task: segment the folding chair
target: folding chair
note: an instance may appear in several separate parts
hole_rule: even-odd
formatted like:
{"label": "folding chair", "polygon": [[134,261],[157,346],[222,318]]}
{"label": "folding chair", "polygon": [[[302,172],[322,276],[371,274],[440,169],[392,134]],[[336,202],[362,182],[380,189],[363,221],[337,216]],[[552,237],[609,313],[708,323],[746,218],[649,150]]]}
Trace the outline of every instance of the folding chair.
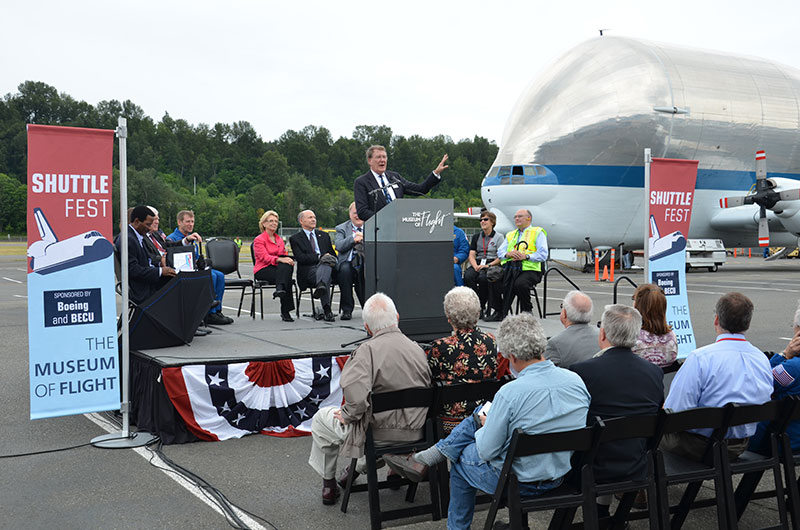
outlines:
{"label": "folding chair", "polygon": [[[206,251],[213,264],[213,268],[227,275],[235,271],[237,278],[225,278],[225,290],[234,289],[241,290],[240,301],[236,317],[240,316],[244,297],[247,289],[253,290],[253,280],[242,278],[239,269],[239,247],[233,240],[225,238],[212,238],[206,241]],[[255,318],[254,295],[253,296],[250,313],[252,318]]]}
{"label": "folding chair", "polygon": [[[298,279],[295,292],[296,294],[296,315],[299,319],[300,313],[300,304],[302,293],[308,290],[311,301],[312,309],[311,317],[316,317],[317,311],[315,300],[311,294],[316,286],[312,285],[306,285],[301,287],[301,283]],[[336,278],[336,268],[334,268],[331,275],[330,294],[330,300],[333,301],[336,286],[338,285]]]}
{"label": "folding chair", "polygon": [[[406,502],[413,502],[417,484],[406,479],[398,482],[378,481],[377,474],[377,461],[383,454],[405,454],[428,448],[435,442],[432,421],[435,387],[427,387],[372,394],[372,414],[406,408],[427,407],[428,411],[425,423],[423,438],[415,442],[379,447],[375,446],[371,425],[366,431],[365,453],[367,468],[367,484],[353,484],[355,473],[350,472],[341,503],[341,511],[346,513],[351,492],[368,491],[371,530],[376,530],[382,528],[382,522],[424,514],[431,514],[433,521],[441,519],[439,500],[438,476],[434,467],[428,470],[428,480],[430,484],[430,504],[421,505],[385,511],[381,511],[379,490],[406,484],[410,485],[406,497]],[[350,470],[356,470],[357,458],[350,461]]]}
{"label": "folding chair", "polygon": [[[793,530],[800,530],[800,479],[797,479],[796,466],[800,465],[800,454],[792,452],[791,441],[788,433],[784,431],[779,437],[781,455],[786,485],[787,499],[787,503],[791,516]],[[786,429],[793,422],[800,422],[800,396],[792,396],[795,406],[788,418]],[[753,499],[759,498],[758,494],[752,496]]]}
{"label": "folding chair", "polygon": [[[660,448],[655,453],[655,469],[657,505],[659,511],[660,529],[678,530],[683,525],[690,509],[716,505],[718,527],[722,530],[727,528],[726,504],[723,468],[721,460],[721,441],[727,430],[727,422],[732,409],[705,407],[674,413],[662,410],[659,414],[664,416],[661,422],[661,435],[683,432],[690,429],[707,428],[713,429],[711,438],[709,436],[702,463],[684,458]],[[716,495],[711,504],[694,502],[704,480],[714,480]],[[680,502],[676,507],[669,507],[668,485],[687,484]],[[671,510],[675,512],[671,522],[669,516]],[[649,504],[654,499],[648,499]]]}
{"label": "folding chair", "polygon": [[[261,318],[263,321],[264,315],[263,289],[276,288],[276,284],[267,281],[254,278],[253,281],[253,309],[255,305],[255,292],[258,291],[260,300],[260,306]],[[254,242],[251,242],[250,247],[251,256],[254,267],[256,263],[256,259],[254,251]],[[297,288],[294,279],[292,279],[290,288],[296,292]]]}
{"label": "folding chair", "polygon": [[[592,463],[604,424],[599,418],[597,423],[592,426],[570,431],[532,435],[525,434],[521,429],[516,429],[512,437],[499,479],[485,523],[484,530],[491,530],[507,492],[507,503],[511,529],[521,529],[526,527],[527,513],[533,511],[556,510],[550,524],[550,528],[557,528],[569,523],[577,507],[583,507],[584,521],[583,528],[587,530],[597,530],[599,526],[595,504],[596,494],[593,488],[594,482]],[[519,482],[512,469],[512,462],[518,457],[557,452],[575,450],[573,473],[580,477],[580,487],[574,486],[570,480],[565,479],[564,484],[540,496],[522,498],[520,494]]]}
{"label": "folding chair", "polygon": [[[763,528],[789,528],[786,513],[786,501],[781,468],[783,461],[777,440],[783,435],[792,415],[797,400],[787,399],[779,401],[771,401],[761,405],[731,405],[734,409],[730,422],[730,426],[766,421],[770,422],[767,432],[769,447],[768,456],[746,450],[736,461],[722,460],[724,466],[728,504],[729,528],[736,528],[765,471],[772,470],[775,488],[768,493],[776,500],[780,525]],[[743,474],[742,478],[734,493],[732,479],[734,474]]]}

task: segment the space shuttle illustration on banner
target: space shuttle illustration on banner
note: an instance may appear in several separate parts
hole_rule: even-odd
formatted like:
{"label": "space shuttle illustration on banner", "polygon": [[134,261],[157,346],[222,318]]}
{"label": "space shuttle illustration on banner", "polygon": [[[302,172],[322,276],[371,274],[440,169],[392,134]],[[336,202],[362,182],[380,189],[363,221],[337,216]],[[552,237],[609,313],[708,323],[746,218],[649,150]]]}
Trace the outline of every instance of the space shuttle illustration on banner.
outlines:
{"label": "space shuttle illustration on banner", "polygon": [[113,254],[113,245],[100,232],[93,230],[63,240],[59,240],[46,218],[42,208],[34,208],[33,213],[41,239],[32,243],[28,248],[27,255],[30,260],[30,267],[32,271],[43,275],[101,260]]}

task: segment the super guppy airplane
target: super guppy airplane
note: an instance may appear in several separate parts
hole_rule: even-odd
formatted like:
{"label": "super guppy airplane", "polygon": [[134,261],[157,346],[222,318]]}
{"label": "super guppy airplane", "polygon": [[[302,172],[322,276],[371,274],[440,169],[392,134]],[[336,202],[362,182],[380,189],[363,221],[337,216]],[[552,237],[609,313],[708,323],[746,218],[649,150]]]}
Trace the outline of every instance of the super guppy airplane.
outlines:
{"label": "super guppy airplane", "polygon": [[[647,236],[644,212],[644,148],[651,148],[653,157],[699,160],[699,164],[689,238],[722,239],[727,246],[758,246],[759,212],[764,209],[772,246],[797,246],[800,233],[800,202],[771,194],[769,199],[752,201],[758,190],[762,195],[800,188],[800,71],[767,60],[685,48],[626,38],[604,36],[584,42],[564,55],[534,79],[517,103],[508,120],[496,160],[482,183],[482,202],[498,216],[498,231],[513,230],[513,213],[522,207],[532,210],[535,224],[547,229],[550,248],[584,248],[586,236],[596,246],[642,248]],[[767,151],[767,183],[756,190],[755,151]],[[749,194],[748,205],[733,199],[726,205],[724,199]]]}

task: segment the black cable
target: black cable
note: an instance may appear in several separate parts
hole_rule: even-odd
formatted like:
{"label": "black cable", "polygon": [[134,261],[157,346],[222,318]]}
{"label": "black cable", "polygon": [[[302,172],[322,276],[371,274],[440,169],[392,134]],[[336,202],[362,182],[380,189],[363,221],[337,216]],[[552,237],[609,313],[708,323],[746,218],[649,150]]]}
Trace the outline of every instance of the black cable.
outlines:
{"label": "black cable", "polygon": [[16,454],[4,455],[0,455],[0,459],[11,458],[44,454],[57,452],[66,451],[87,446],[92,445],[91,441],[82,444],[60,448],[38,451],[33,452]]}

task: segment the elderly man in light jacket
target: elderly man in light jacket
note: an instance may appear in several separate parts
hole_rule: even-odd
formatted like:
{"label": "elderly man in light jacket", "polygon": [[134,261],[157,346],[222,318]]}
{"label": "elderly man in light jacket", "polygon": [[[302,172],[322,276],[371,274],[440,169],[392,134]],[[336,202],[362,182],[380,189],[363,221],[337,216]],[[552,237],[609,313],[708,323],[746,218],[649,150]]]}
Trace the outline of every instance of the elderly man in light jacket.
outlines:
{"label": "elderly man in light jacket", "polygon": [[[340,381],[344,396],[344,403],[341,408],[327,407],[320,409],[312,420],[312,446],[309,463],[323,478],[323,504],[330,505],[335,503],[339,493],[335,478],[339,453],[349,458],[363,457],[367,429],[371,424],[376,444],[404,443],[421,439],[427,408],[410,408],[384,412],[373,416],[370,410],[370,393],[379,393],[411,388],[430,386],[431,375],[426,356],[421,347],[404,335],[398,327],[399,316],[392,300],[383,293],[377,293],[368,299],[363,308],[364,327],[371,338],[362,344],[353,352],[343,368]],[[360,458],[356,472],[366,470],[364,459]]]}

